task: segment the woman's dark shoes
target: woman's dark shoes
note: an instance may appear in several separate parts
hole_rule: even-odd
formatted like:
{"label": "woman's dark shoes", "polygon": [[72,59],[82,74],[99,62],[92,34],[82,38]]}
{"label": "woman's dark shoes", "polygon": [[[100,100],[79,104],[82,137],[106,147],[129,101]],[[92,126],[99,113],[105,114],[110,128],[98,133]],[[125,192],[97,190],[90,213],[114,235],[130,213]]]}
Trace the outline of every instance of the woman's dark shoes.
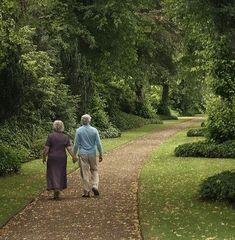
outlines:
{"label": "woman's dark shoes", "polygon": [[97,189],[93,187],[92,190],[95,196],[99,196],[100,195],[98,189]]}
{"label": "woman's dark shoes", "polygon": [[54,190],[54,194],[53,199],[55,200],[59,200],[60,198],[59,197],[60,195],[60,191],[58,190]]}

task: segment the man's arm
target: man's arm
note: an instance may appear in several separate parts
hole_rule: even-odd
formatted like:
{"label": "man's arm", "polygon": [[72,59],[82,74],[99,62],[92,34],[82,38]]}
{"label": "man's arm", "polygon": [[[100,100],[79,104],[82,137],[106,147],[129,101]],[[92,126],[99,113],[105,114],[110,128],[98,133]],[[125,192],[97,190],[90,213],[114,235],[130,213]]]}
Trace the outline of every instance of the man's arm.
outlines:
{"label": "man's arm", "polygon": [[100,138],[98,131],[97,130],[96,139],[96,143],[99,154],[99,161],[100,163],[103,159],[103,155],[102,157],[103,154],[102,151],[103,153],[102,146]]}

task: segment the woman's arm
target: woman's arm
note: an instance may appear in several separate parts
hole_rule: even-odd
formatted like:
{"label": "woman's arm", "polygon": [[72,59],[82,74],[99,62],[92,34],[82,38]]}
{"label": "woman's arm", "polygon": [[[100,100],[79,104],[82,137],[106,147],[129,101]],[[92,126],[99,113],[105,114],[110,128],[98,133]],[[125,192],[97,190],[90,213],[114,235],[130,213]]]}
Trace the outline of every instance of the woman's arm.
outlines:
{"label": "woman's arm", "polygon": [[77,156],[73,153],[72,148],[73,147],[70,146],[66,147],[67,150],[68,151],[72,158],[74,164],[78,159]]}
{"label": "woman's arm", "polygon": [[45,146],[43,153],[43,161],[44,165],[47,159],[47,156],[49,151],[49,147],[47,146]]}

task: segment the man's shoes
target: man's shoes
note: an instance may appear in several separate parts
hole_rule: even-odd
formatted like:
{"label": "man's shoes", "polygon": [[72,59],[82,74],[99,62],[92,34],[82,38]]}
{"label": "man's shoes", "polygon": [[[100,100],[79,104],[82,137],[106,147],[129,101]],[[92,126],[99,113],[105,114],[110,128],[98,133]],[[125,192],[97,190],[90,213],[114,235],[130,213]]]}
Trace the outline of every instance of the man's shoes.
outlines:
{"label": "man's shoes", "polygon": [[93,187],[92,190],[95,196],[99,196],[100,195],[98,189],[97,189]]}
{"label": "man's shoes", "polygon": [[85,198],[90,198],[90,192],[87,192],[83,194],[82,197]]}

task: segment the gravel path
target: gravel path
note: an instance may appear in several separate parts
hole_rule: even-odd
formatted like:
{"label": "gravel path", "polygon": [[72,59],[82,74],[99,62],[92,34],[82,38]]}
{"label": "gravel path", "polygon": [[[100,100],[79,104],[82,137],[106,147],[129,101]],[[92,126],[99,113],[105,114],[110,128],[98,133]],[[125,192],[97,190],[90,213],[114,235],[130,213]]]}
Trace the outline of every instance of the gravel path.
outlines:
{"label": "gravel path", "polygon": [[100,198],[95,198],[85,199],[81,197],[82,192],[81,181],[78,170],[68,176],[68,189],[63,192],[62,201],[51,201],[46,192],[42,193],[37,200],[30,204],[20,213],[10,220],[8,224],[0,230],[0,240],[47,240],[51,239],[62,240],[88,240],[92,239],[109,240],[114,239],[118,240],[125,239],[142,239],[139,225],[137,199],[138,181],[138,177],[141,167],[152,151],[170,136],[180,130],[189,126],[202,119],[194,118],[193,120],[174,125],[165,130],[147,135],[146,136],[132,141],[118,148],[111,151],[104,156],[104,161],[99,165],[100,181]]}

